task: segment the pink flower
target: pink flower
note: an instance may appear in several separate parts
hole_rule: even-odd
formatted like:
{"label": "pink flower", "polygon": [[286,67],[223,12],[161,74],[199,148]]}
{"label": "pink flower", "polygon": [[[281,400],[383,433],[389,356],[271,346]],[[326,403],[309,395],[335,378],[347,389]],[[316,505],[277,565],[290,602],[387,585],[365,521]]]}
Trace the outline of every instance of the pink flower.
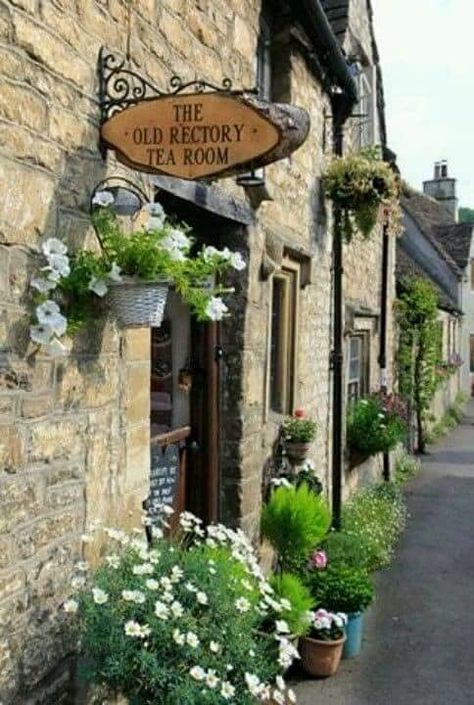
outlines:
{"label": "pink flower", "polygon": [[325,551],[321,550],[317,550],[312,553],[310,561],[312,567],[318,569],[318,570],[326,568],[328,560]]}
{"label": "pink flower", "polygon": [[294,417],[299,418],[303,418],[304,416],[304,410],[302,409],[296,409],[294,413]]}

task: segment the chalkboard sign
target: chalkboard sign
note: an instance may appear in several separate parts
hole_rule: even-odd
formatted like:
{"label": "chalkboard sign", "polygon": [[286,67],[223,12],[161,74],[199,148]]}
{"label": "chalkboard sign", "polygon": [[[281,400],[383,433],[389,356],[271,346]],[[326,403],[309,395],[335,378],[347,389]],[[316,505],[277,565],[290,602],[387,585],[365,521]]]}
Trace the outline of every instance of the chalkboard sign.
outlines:
{"label": "chalkboard sign", "polygon": [[180,457],[179,444],[172,444],[165,447],[157,446],[151,446],[150,487],[150,493],[147,505],[148,512],[152,517],[155,512],[154,508],[158,507],[163,504],[174,505],[178,488]]}

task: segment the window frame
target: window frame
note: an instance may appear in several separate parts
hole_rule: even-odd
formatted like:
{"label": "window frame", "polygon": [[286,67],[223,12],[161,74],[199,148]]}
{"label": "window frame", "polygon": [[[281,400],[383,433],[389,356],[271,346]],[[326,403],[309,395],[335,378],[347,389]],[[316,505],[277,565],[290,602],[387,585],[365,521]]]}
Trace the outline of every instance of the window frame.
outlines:
{"label": "window frame", "polygon": [[[279,418],[286,416],[292,413],[296,405],[297,358],[299,327],[299,298],[301,275],[300,264],[288,257],[284,257],[281,268],[274,272],[270,278],[268,329],[268,341],[266,374],[267,378],[266,391],[266,415],[272,415]],[[282,310],[279,323],[282,336],[278,342],[277,383],[280,387],[277,402],[274,397],[272,383],[275,376],[273,369],[274,359],[273,355],[274,345],[274,290],[275,281],[284,282],[285,290]]]}
{"label": "window frame", "polygon": [[[348,403],[354,402],[368,394],[370,389],[370,330],[356,330],[351,333],[348,340],[347,369],[347,376],[346,391]],[[351,377],[351,362],[355,359],[359,359],[359,373],[357,377]],[[359,344],[359,358],[353,358],[352,353],[352,344],[356,339]],[[355,391],[350,388],[356,386]]]}

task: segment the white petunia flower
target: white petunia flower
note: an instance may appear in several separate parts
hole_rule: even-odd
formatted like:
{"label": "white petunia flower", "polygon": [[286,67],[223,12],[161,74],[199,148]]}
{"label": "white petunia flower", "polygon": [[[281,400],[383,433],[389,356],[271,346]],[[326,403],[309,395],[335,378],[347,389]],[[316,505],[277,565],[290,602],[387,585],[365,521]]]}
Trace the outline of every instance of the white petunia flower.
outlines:
{"label": "white petunia flower", "polygon": [[61,336],[66,332],[67,326],[67,320],[61,313],[58,304],[51,300],[48,300],[36,307],[36,315],[40,324],[50,327],[55,334]]}
{"label": "white petunia flower", "polygon": [[53,237],[45,241],[42,245],[42,250],[44,255],[48,258],[52,256],[58,255],[62,256],[67,254],[67,247],[64,242],[58,239]]}
{"label": "white petunia flower", "polygon": [[95,193],[92,199],[92,205],[104,207],[109,206],[113,204],[115,200],[113,195],[110,191],[106,190],[102,190]]}
{"label": "white petunia flower", "polygon": [[234,697],[235,693],[235,688],[230,682],[226,681],[224,681],[221,686],[220,693],[225,700],[228,700]]}
{"label": "white petunia flower", "polygon": [[147,579],[145,582],[147,589],[152,591],[160,589],[159,588],[159,583],[157,580],[153,579]]}
{"label": "white petunia flower", "polygon": [[54,333],[51,327],[48,325],[39,324],[41,325],[34,325],[30,327],[30,337],[32,341],[44,345],[50,343],[51,340]]}
{"label": "white petunia flower", "polygon": [[246,263],[242,256],[240,252],[233,252],[230,258],[230,263],[232,268],[238,271],[241,271],[246,268]]}
{"label": "white petunia flower", "polygon": [[193,648],[197,648],[199,645],[199,640],[196,634],[190,631],[188,631],[186,635],[186,643]]}
{"label": "white petunia flower", "polygon": [[251,605],[249,601],[245,598],[243,597],[239,597],[235,602],[235,606],[238,611],[242,613],[246,612],[250,609]]}
{"label": "white petunia flower", "polygon": [[222,320],[229,309],[223,301],[221,297],[211,297],[207,305],[205,310],[205,314],[209,319],[214,321],[218,321]]}
{"label": "white petunia flower", "polygon": [[67,349],[61,342],[58,338],[55,337],[50,340],[50,342],[46,344],[45,348],[45,352],[52,357],[56,358],[67,355],[68,352]]}
{"label": "white petunia flower", "polygon": [[69,613],[75,613],[78,611],[79,605],[77,601],[73,599],[69,599],[63,604],[63,608],[64,612]]}
{"label": "white petunia flower", "polygon": [[221,253],[218,249],[213,246],[205,246],[203,250],[203,256],[206,261],[212,259],[216,256],[220,256],[222,254]]}
{"label": "white petunia flower", "polygon": [[108,600],[108,594],[103,590],[99,588],[94,588],[92,589],[93,599],[95,603],[100,605],[105,604]]}
{"label": "white petunia flower", "polygon": [[102,298],[107,293],[108,289],[107,285],[105,280],[94,277],[90,281],[87,288],[98,296]]}
{"label": "white petunia flower", "polygon": [[56,282],[46,279],[42,277],[33,277],[30,283],[31,287],[37,290],[41,293],[45,293],[56,288]]}
{"label": "white petunia flower", "polygon": [[164,602],[160,601],[156,601],[155,603],[155,607],[154,612],[156,617],[164,621],[168,620],[169,616],[169,611],[168,607]]}
{"label": "white petunia flower", "polygon": [[121,269],[116,263],[117,262],[113,262],[111,268],[107,274],[107,278],[111,281],[118,283],[122,282]]}
{"label": "white petunia flower", "polygon": [[204,669],[202,667],[198,666],[194,666],[194,667],[190,669],[189,674],[190,672],[191,677],[197,681],[203,681],[206,677],[206,673]]}
{"label": "white petunia flower", "polygon": [[207,605],[208,603],[208,598],[206,593],[202,591],[198,591],[196,594],[196,599],[199,604],[203,605]]}
{"label": "white petunia flower", "polygon": [[70,264],[69,259],[66,255],[58,254],[53,254],[48,257],[48,265],[40,270],[48,272],[47,278],[53,281],[58,281],[62,277],[67,277],[70,273]]}
{"label": "white petunia flower", "polygon": [[216,674],[215,670],[211,669],[209,669],[206,674],[206,685],[211,689],[212,689],[216,688],[219,683],[219,679],[216,675]]}

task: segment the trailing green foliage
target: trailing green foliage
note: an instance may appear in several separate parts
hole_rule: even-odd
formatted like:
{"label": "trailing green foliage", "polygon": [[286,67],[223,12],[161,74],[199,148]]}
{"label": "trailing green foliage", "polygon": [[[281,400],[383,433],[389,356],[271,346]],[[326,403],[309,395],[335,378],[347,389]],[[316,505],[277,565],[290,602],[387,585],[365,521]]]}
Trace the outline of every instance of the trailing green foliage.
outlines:
{"label": "trailing green foliage", "polygon": [[424,452],[426,445],[426,429],[425,418],[437,388],[436,368],[440,361],[440,345],[441,331],[438,322],[438,296],[430,283],[423,278],[412,278],[404,280],[402,293],[396,303],[397,319],[399,330],[398,369],[400,394],[407,400],[409,410],[414,412],[416,419],[419,451]]}
{"label": "trailing green foliage", "polygon": [[380,207],[384,206],[391,211],[391,230],[398,231],[400,219],[399,194],[399,180],[388,164],[381,159],[380,150],[376,148],[370,148],[334,159],[329,166],[324,177],[325,194],[342,210],[342,228],[346,241],[350,241],[356,231],[360,231],[365,238],[369,237],[376,223]]}
{"label": "trailing green foliage", "polygon": [[290,602],[291,607],[282,611],[281,616],[287,623],[290,629],[290,633],[295,636],[302,636],[308,633],[309,628],[308,613],[314,605],[314,600],[309,589],[297,575],[284,572],[280,574],[275,574],[270,577],[269,582],[274,591],[276,596],[281,600]]}
{"label": "trailing green foliage", "polygon": [[335,612],[355,613],[365,610],[374,599],[374,587],[366,570],[342,565],[333,565],[331,562],[325,570],[313,570],[308,572],[308,585],[317,605]]}
{"label": "trailing green foliage", "polygon": [[280,486],[273,491],[268,502],[263,508],[261,520],[261,528],[263,537],[268,539],[277,552],[280,569],[286,571],[298,571],[307,559],[311,550],[321,542],[329,528],[331,518],[329,509],[324,498],[310,490],[306,484],[302,483],[297,487]]}
{"label": "trailing green foliage", "polygon": [[372,455],[382,452],[388,452],[404,439],[406,432],[406,423],[399,410],[385,405],[381,396],[374,395],[356,401],[349,406],[347,424],[347,441],[350,448],[368,455]]}
{"label": "trailing green foliage", "polygon": [[464,393],[460,392],[456,397],[453,404],[444,415],[430,430],[426,435],[426,440],[428,444],[434,443],[437,440],[445,435],[459,424],[463,416],[464,407],[467,397]]}
{"label": "trailing green foliage", "polygon": [[371,571],[387,566],[390,562],[398,538],[406,523],[407,512],[404,500],[400,490],[394,483],[385,483],[381,485],[361,491],[344,505],[342,515],[342,524],[344,528],[344,532],[356,538],[360,545],[365,558],[360,567]]}

